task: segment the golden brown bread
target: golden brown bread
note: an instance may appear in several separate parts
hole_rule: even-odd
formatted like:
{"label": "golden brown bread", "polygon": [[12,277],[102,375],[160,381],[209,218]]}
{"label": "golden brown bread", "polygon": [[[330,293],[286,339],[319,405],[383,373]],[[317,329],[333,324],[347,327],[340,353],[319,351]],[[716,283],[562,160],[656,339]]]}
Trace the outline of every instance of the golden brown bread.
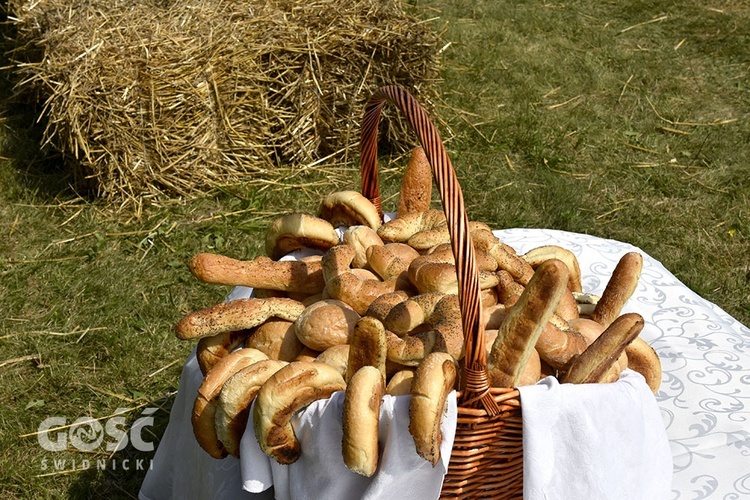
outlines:
{"label": "golden brown bread", "polygon": [[215,425],[216,400],[226,380],[239,370],[256,362],[267,358],[263,353],[254,349],[239,349],[229,354],[216,363],[206,376],[199,389],[195,400],[191,419],[194,435],[201,448],[214,458],[223,458],[228,454],[223,445],[219,440]]}
{"label": "golden brown bread", "polygon": [[326,284],[324,292],[328,297],[342,301],[351,306],[358,314],[363,315],[374,300],[381,295],[395,291],[398,279],[394,279],[383,282],[376,279],[363,279],[356,275],[350,267],[355,254],[354,249],[348,245],[339,245],[327,251],[322,258],[323,273]]}
{"label": "golden brown bread", "polygon": [[414,377],[415,369],[403,369],[392,375],[386,387],[386,393],[393,396],[411,395],[411,385]]}
{"label": "golden brown bread", "polygon": [[407,272],[409,265],[401,260],[392,250],[390,246],[373,246],[367,249],[366,255],[367,263],[372,270],[383,280],[400,279],[408,284],[408,277]]}
{"label": "golden brown bread", "polygon": [[422,212],[429,209],[432,195],[432,171],[424,151],[423,147],[417,147],[413,149],[402,179],[397,209],[397,213],[398,217],[402,217],[406,214],[416,212]]}
{"label": "golden brown bread", "polygon": [[514,280],[510,273],[504,270],[501,270],[496,273],[499,282],[496,288],[499,302],[506,305],[509,301],[518,297],[523,293],[524,286]]}
{"label": "golden brown bread", "polygon": [[380,216],[377,209],[372,202],[357,191],[349,190],[343,191],[335,192],[325,196],[322,200],[318,212],[318,217],[325,220],[329,221],[333,227],[362,225],[367,226],[373,229],[377,229],[381,223]]}
{"label": "golden brown bread", "polygon": [[239,458],[239,445],[247,425],[251,405],[263,383],[273,374],[287,364],[283,361],[268,359],[255,362],[241,369],[228,378],[224,383],[216,401],[215,420],[216,435],[229,455]]}
{"label": "golden brown bread", "polygon": [[644,340],[640,337],[637,337],[626,347],[625,352],[627,354],[628,368],[638,372],[643,375],[652,392],[657,393],[661,385],[662,373],[662,369],[660,360],[655,350]]}
{"label": "golden brown bread", "polygon": [[386,317],[383,322],[384,326],[389,330],[400,336],[403,336],[408,334],[417,327],[428,322],[438,303],[446,295],[441,293],[425,293],[408,298],[393,306]]}
{"label": "golden brown bread", "polygon": [[379,236],[386,242],[398,242],[403,243],[407,242],[410,237],[421,231],[437,227],[445,222],[445,213],[441,210],[427,210],[422,212],[411,212],[383,224],[377,231]]}
{"label": "golden brown bread", "polygon": [[368,249],[373,246],[382,246],[385,244],[382,240],[372,228],[362,225],[351,226],[345,230],[342,236],[342,240],[343,244],[350,246],[354,249],[354,257],[352,261],[352,265],[357,268],[364,268],[367,264],[367,258],[366,253]]}
{"label": "golden brown bread", "polygon": [[407,292],[403,290],[395,290],[397,291],[382,295],[373,300],[373,301],[368,308],[364,316],[369,316],[377,319],[382,322],[383,322],[394,306],[406,300],[409,296]]}
{"label": "golden brown bread", "polygon": [[295,321],[295,331],[300,342],[306,346],[322,352],[335,345],[347,344],[356,323],[360,316],[354,309],[342,301],[334,299],[329,299],[316,302],[305,308]]}
{"label": "golden brown bread", "polygon": [[264,256],[259,256],[249,261],[243,261],[220,255],[205,253],[200,253],[190,260],[189,267],[192,274],[201,281],[215,284],[237,286],[246,286],[256,289],[255,297],[259,297],[258,289],[298,292],[308,294],[320,293],[324,285],[321,262],[291,261],[274,261]]}
{"label": "golden brown bread", "polygon": [[351,338],[345,380],[348,382],[353,375],[361,368],[365,366],[373,366],[379,370],[384,381],[386,377],[387,345],[385,328],[381,322],[375,318],[364,316],[356,322]]}
{"label": "golden brown bread", "polygon": [[493,345],[487,361],[490,384],[494,387],[514,387],[519,385],[529,359],[539,338],[549,321],[563,294],[567,290],[568,272],[567,266],[559,260],[553,259],[541,263],[517,303],[508,311],[504,320],[500,326],[498,335]]}
{"label": "golden brown bread", "polygon": [[593,383],[600,382],[615,363],[625,349],[640,333],[644,325],[644,319],[637,313],[627,313],[617,318],[586,350],[573,360],[562,380],[563,383]]}
{"label": "golden brown bread", "polygon": [[178,323],[176,329],[176,337],[182,340],[207,337],[230,331],[236,331],[254,328],[272,317],[293,321],[301,314],[305,307],[301,302],[287,298],[243,298],[230,301],[223,302],[203,310],[192,313],[182,318]]}
{"label": "golden brown bread", "polygon": [[534,273],[533,268],[523,259],[517,255],[513,249],[504,244],[490,231],[477,230],[471,235],[476,248],[489,253],[497,262],[498,268],[507,271],[517,281],[525,286],[530,280]]}
{"label": "golden brown bread", "polygon": [[305,248],[325,251],[340,242],[339,236],[331,223],[321,218],[311,216],[304,214],[296,213],[282,216],[271,224],[267,230],[265,242],[266,255],[274,260],[278,260],[285,255],[293,251]]}
{"label": "golden brown bread", "polygon": [[304,346],[297,337],[293,321],[271,319],[255,328],[252,333],[245,341],[245,347],[249,347],[257,349],[263,352],[270,358],[289,362],[295,359],[301,352]]}
{"label": "golden brown bread", "polygon": [[541,359],[536,349],[532,349],[531,353],[524,369],[518,381],[517,386],[534,385],[542,378],[542,370]]}
{"label": "golden brown bread", "polygon": [[[569,324],[571,329],[579,332],[585,338],[587,346],[592,344],[604,331],[605,327],[599,323],[587,318],[580,318],[580,317],[570,321]],[[618,359],[618,370],[616,374],[616,379],[619,378],[619,374],[628,366],[628,360],[626,352],[623,352]]]}
{"label": "golden brown bread", "polygon": [[543,262],[552,258],[560,260],[566,264],[569,270],[569,278],[568,287],[571,292],[582,292],[581,273],[579,263],[575,254],[568,249],[555,245],[545,245],[533,249],[522,256],[534,269]]}
{"label": "golden brown bread", "polygon": [[191,417],[191,422],[194,435],[201,448],[213,458],[218,459],[225,458],[228,454],[222,443],[220,442],[216,433],[215,423],[216,403],[208,400],[199,394],[194,401]]}
{"label": "golden brown bread", "polygon": [[435,466],[440,458],[440,446],[442,442],[442,434],[440,426],[444,411],[447,396],[454,388],[456,381],[458,368],[456,360],[447,353],[435,352],[428,355],[417,369],[411,385],[411,393],[409,430],[414,440],[417,453]]}
{"label": "golden brown bread", "polygon": [[196,356],[201,373],[205,376],[216,363],[245,342],[247,337],[251,334],[251,330],[242,330],[225,332],[214,336],[201,338],[197,343]]}
{"label": "golden brown bread", "polygon": [[385,391],[385,384],[380,370],[373,366],[364,365],[354,373],[348,383],[344,399],[342,430],[343,430],[342,447],[343,460],[347,467],[355,473],[368,477],[372,476],[378,468],[379,450],[378,441],[380,408]]}
{"label": "golden brown bread", "polygon": [[332,346],[321,353],[315,358],[315,362],[320,362],[325,363],[337,369],[342,376],[346,378],[347,369],[349,357],[349,353],[351,346],[347,344],[346,344]]}
{"label": "golden brown bread", "polygon": [[420,255],[419,252],[405,243],[394,242],[390,242],[385,245],[388,249],[392,253],[408,266],[412,261]]}
{"label": "golden brown bread", "polygon": [[[410,246],[421,252],[424,252],[443,245],[450,246],[450,235],[448,229],[447,221],[443,221],[432,228],[419,231],[408,238],[407,243]],[[485,223],[474,221],[469,221],[469,231],[472,236],[477,231],[490,231],[489,226]],[[482,249],[474,249],[479,253]],[[495,269],[498,264],[494,263]],[[480,259],[484,259],[483,255]]]}
{"label": "golden brown bread", "polygon": [[295,361],[283,367],[273,375],[263,384],[256,397],[253,413],[255,434],[261,450],[266,454],[282,464],[294,463],[300,456],[301,448],[290,422],[292,415],[317,400],[328,398],[335,392],[347,388],[344,379],[336,369],[324,363],[316,362]]}
{"label": "golden brown bread", "polygon": [[624,306],[636,289],[642,269],[643,261],[642,255],[636,252],[630,252],[621,257],[591,315],[591,319],[607,327],[619,316]]}
{"label": "golden brown bread", "polygon": [[369,279],[363,280],[351,272],[346,272],[333,278],[327,282],[325,290],[331,298],[340,300],[348,304],[361,315],[364,315],[371,304],[377,297],[395,291],[398,284],[398,280],[394,279],[383,281]]}
{"label": "golden brown bread", "polygon": [[463,356],[463,334],[461,326],[461,314],[457,295],[445,295],[436,303],[432,309],[422,310],[422,316],[425,321],[425,330],[421,326],[414,329],[407,335],[400,337],[394,332],[386,330],[386,338],[388,346],[388,360],[409,366],[416,366],[428,354],[432,352],[445,352],[451,354],[454,358],[459,359]]}
{"label": "golden brown bread", "polygon": [[314,350],[310,348],[305,346],[298,356],[293,360],[296,361],[315,362],[322,353],[322,352]]}
{"label": "golden brown bread", "polygon": [[[439,293],[458,294],[458,280],[453,255],[442,252],[438,254],[430,254],[422,255],[411,262],[408,269],[408,279],[420,293]],[[493,288],[499,284],[499,279],[494,272],[479,270],[478,275],[481,289]]]}

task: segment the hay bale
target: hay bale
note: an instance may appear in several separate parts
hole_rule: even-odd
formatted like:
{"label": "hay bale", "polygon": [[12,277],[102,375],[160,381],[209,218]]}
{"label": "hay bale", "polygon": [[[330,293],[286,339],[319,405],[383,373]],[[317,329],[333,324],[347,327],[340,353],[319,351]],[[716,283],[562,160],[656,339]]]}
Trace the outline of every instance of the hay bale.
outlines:
{"label": "hay bale", "polygon": [[[271,178],[279,165],[303,164],[348,149],[358,141],[359,121],[366,98],[381,84],[399,83],[414,92],[429,108],[434,99],[438,65],[439,36],[424,23],[404,12],[398,0],[308,0],[304,1],[204,0],[89,0],[9,0],[8,10],[16,31],[13,57],[22,90],[32,92],[44,103],[42,115],[47,124],[45,138],[68,157],[74,174],[94,195],[124,204],[207,193],[217,186],[259,178]],[[391,127],[391,140],[400,144],[408,135],[402,123]]]}

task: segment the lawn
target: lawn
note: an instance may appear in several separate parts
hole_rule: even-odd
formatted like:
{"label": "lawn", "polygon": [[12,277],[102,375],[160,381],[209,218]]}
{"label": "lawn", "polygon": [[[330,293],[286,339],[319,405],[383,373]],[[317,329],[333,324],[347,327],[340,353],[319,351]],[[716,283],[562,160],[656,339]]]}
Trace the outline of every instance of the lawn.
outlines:
{"label": "lawn", "polygon": [[[686,285],[745,324],[750,324],[750,45],[750,6],[740,2],[577,2],[572,4],[463,0],[415,2],[418,13],[443,32],[444,43],[439,124],[464,191],[470,218],[498,228],[543,227],[583,233],[630,242],[660,261]],[[46,418],[61,417],[67,425],[84,416],[105,420],[124,408],[122,428],[138,419],[153,418],[140,435],[146,443],[157,443],[163,432],[184,361],[194,344],[174,338],[174,325],[185,313],[220,302],[230,289],[197,282],[187,270],[187,259],[199,252],[215,252],[242,259],[260,255],[266,226],[283,212],[314,212],[321,196],[338,189],[359,187],[355,151],[347,163],[298,169],[278,186],[254,182],[230,186],[210,197],[145,207],[140,213],[121,212],[71,190],[61,157],[38,145],[39,129],[26,102],[8,102],[3,109],[0,184],[0,493],[3,498],[135,498],[153,451],[129,445],[117,452],[115,438],[88,452],[69,445],[65,451],[49,451],[35,435]],[[396,158],[383,173],[383,187],[392,209],[403,158]],[[3,94],[10,95],[10,74],[4,74]],[[108,461],[104,471],[96,466],[97,461]]]}

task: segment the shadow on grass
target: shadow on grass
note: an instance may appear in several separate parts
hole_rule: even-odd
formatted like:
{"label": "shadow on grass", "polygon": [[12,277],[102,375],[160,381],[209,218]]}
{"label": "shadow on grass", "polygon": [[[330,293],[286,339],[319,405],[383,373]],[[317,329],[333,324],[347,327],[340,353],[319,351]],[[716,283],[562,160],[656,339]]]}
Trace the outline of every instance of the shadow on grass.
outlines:
{"label": "shadow on grass", "polygon": [[[111,458],[99,456],[90,459],[86,467],[79,463],[77,467],[86,469],[77,474],[76,480],[69,488],[68,497],[74,499],[104,498],[111,499],[136,499],[142,483],[152,463],[153,458],[169,421],[169,411],[173,405],[175,395],[167,399],[155,402],[152,406],[144,408],[142,413],[134,410],[133,416],[128,418],[126,428],[131,440],[122,450],[116,452]],[[138,446],[132,442],[133,426],[140,419],[145,423],[138,432],[144,444]],[[159,408],[154,412],[148,411]]]}
{"label": "shadow on grass", "polygon": [[40,119],[43,104],[37,96],[16,90],[20,78],[10,54],[14,46],[14,28],[6,19],[7,1],[0,3],[0,125],[0,159],[6,161],[10,168],[8,174],[18,180],[17,184],[29,194],[47,200],[80,196],[72,186],[82,185],[79,179],[73,179],[71,171],[66,165],[65,158],[50,145],[43,145],[44,138],[45,120]]}

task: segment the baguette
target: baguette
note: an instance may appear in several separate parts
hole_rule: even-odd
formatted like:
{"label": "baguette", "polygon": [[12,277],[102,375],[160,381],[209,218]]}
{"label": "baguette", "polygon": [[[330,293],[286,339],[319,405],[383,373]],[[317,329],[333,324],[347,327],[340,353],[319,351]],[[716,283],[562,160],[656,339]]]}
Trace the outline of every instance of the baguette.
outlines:
{"label": "baguette", "polygon": [[568,272],[567,266],[559,260],[551,259],[540,265],[516,304],[508,311],[504,320],[500,326],[497,338],[493,344],[487,363],[490,383],[494,387],[514,387],[519,385],[527,363],[538,340],[547,325],[563,294],[567,290]]}

